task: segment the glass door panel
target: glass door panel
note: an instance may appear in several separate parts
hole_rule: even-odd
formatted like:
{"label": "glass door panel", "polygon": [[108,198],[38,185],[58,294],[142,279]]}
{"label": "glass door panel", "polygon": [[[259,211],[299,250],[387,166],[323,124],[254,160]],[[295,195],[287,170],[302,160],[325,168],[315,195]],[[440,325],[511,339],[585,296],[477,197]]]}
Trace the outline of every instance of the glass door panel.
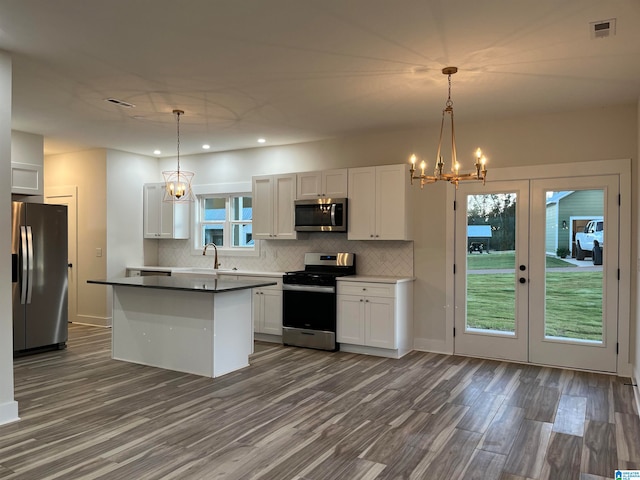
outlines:
{"label": "glass door panel", "polygon": [[465,331],[478,333],[482,332],[500,335],[515,335],[516,315],[516,282],[515,253],[517,192],[502,193],[468,194],[466,215],[467,219],[467,239],[468,251],[466,259],[466,320]]}
{"label": "glass door panel", "polygon": [[528,182],[515,181],[481,184],[461,184],[456,194],[458,209],[456,213],[456,249],[455,253],[456,271],[455,351],[459,354],[522,361],[527,360],[527,346],[526,323],[528,301],[526,288],[528,239],[528,203],[529,195]]}
{"label": "glass door panel", "polygon": [[[566,180],[537,180],[532,182],[532,209],[539,215],[532,215],[532,258],[544,258],[544,262],[531,262],[531,278],[540,278],[541,282],[532,282],[530,290],[531,305],[530,316],[530,343],[531,361],[544,364],[607,371],[616,371],[617,312],[618,176],[572,178],[569,191]],[[544,242],[535,240],[534,236],[544,238]]]}

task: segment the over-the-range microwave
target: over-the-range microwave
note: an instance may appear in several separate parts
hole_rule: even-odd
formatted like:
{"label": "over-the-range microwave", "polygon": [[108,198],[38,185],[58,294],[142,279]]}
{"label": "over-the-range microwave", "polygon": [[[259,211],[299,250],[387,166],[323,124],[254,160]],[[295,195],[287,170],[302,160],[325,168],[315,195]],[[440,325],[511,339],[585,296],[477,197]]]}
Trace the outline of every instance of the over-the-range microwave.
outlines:
{"label": "over-the-range microwave", "polygon": [[295,231],[315,232],[319,231],[330,232],[347,232],[347,198],[320,198],[309,200],[299,200],[295,201]]}

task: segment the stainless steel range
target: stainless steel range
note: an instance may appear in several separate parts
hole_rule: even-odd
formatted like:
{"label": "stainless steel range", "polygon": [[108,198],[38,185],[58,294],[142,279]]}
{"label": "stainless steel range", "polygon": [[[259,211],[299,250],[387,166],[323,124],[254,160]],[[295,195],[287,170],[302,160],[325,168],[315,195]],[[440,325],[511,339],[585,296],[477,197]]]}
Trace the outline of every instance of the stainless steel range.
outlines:
{"label": "stainless steel range", "polygon": [[306,253],[304,261],[305,269],[301,271],[287,272],[283,278],[283,344],[288,345],[335,351],[339,348],[336,339],[336,283],[338,277],[356,274],[355,253]]}

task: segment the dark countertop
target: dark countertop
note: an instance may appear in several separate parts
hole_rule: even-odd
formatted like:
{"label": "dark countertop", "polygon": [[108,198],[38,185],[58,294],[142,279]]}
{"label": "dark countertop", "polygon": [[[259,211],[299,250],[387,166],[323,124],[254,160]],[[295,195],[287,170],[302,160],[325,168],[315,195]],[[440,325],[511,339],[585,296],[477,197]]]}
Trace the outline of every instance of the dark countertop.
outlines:
{"label": "dark countertop", "polygon": [[208,293],[220,293],[266,286],[277,285],[274,281],[244,280],[209,279],[183,277],[161,276],[145,276],[143,277],[129,277],[93,280],[88,280],[87,283],[117,286],[124,286],[144,288],[189,291],[196,291]]}

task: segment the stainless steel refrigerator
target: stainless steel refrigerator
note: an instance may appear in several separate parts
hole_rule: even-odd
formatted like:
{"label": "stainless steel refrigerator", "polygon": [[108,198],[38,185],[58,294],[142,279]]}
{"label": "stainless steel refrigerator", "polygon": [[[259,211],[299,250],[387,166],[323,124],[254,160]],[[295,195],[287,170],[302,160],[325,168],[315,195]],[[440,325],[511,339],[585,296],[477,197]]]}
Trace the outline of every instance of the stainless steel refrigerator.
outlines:
{"label": "stainless steel refrigerator", "polygon": [[50,348],[65,348],[68,337],[68,305],[67,301],[68,263],[68,241],[67,206],[58,205],[12,202],[12,272],[13,304],[13,337],[14,353],[28,353]]}

